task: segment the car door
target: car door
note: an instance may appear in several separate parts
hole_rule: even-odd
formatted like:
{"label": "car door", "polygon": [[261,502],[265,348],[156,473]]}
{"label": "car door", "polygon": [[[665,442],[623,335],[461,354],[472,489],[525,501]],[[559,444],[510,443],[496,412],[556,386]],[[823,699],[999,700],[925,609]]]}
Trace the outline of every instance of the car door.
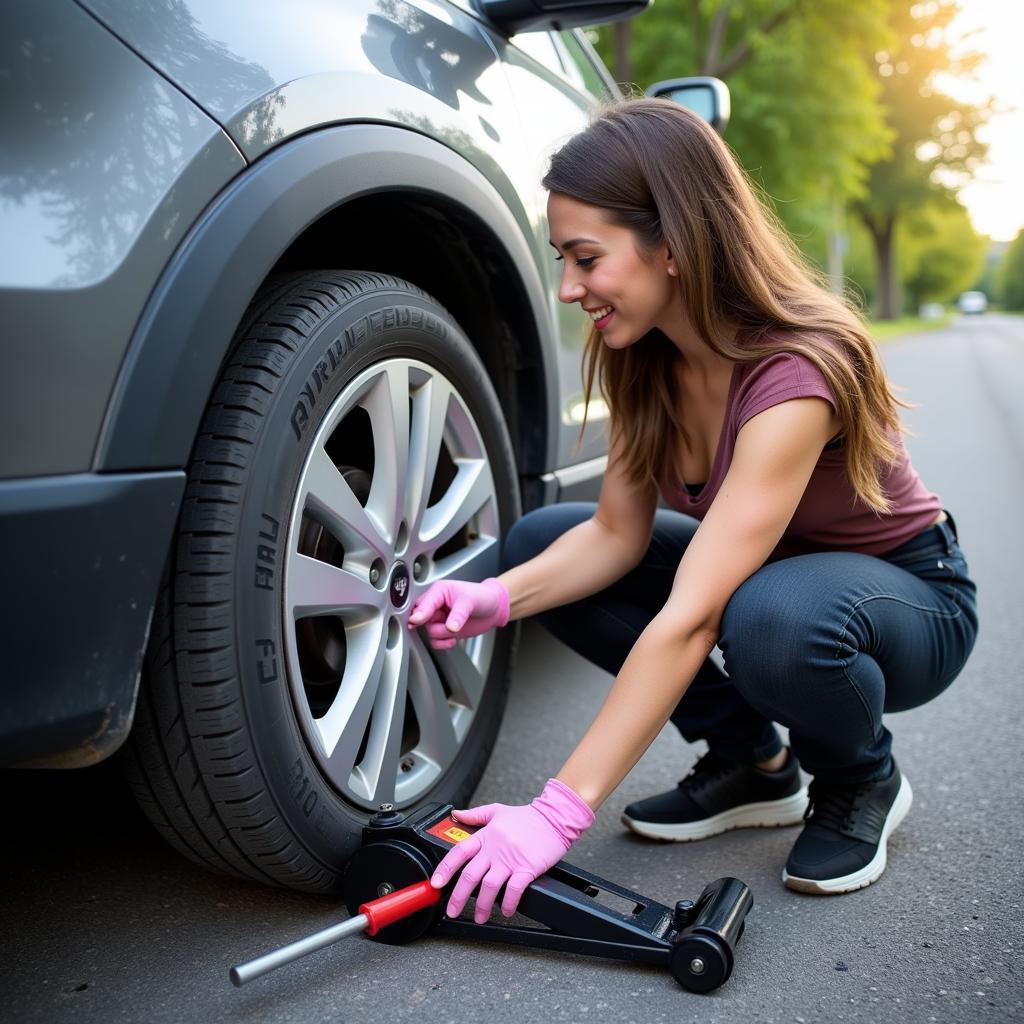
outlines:
{"label": "car door", "polygon": [[552,154],[574,134],[586,127],[599,104],[618,95],[618,90],[579,30],[575,31],[522,33],[507,39],[490,31],[492,43],[497,49],[521,123],[524,141],[526,183],[522,189],[537,240],[552,257],[542,265],[558,347],[556,363],[559,419],[556,462],[548,476],[550,498],[554,500],[596,498],[606,463],[606,443],[603,428],[607,413],[602,401],[592,397],[582,445],[576,448],[584,409],[580,364],[588,323],[578,306],[567,306],[557,300],[561,269],[548,245],[549,236],[546,212],[547,193],[540,184]]}

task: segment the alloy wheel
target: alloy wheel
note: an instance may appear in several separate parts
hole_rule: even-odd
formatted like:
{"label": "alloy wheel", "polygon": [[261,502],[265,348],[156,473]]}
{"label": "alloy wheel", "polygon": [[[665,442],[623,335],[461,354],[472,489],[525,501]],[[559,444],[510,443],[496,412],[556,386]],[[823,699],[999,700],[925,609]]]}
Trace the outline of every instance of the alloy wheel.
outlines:
{"label": "alloy wheel", "polygon": [[477,581],[498,572],[499,518],[494,482],[481,434],[465,401],[441,371],[419,360],[394,358],[365,369],[343,389],[321,423],[298,478],[287,543],[284,620],[290,690],[298,723],[321,772],[344,799],[368,811],[387,801],[401,807],[424,797],[456,759],[483,698],[494,647],[493,633],[473,638],[445,651],[433,651],[419,633],[407,629],[407,617],[418,595],[435,581],[450,577]]}

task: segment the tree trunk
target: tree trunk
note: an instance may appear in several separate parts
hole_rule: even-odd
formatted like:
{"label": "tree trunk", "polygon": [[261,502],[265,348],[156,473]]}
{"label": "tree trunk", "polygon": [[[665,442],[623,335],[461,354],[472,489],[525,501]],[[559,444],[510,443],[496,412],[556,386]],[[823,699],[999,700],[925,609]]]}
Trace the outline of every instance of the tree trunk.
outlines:
{"label": "tree trunk", "polygon": [[877,267],[875,305],[876,316],[880,320],[895,320],[901,315],[900,286],[896,264],[896,256],[894,244],[895,214],[889,213],[877,221],[865,215],[863,219],[872,237],[875,249]]}
{"label": "tree trunk", "polygon": [[848,238],[845,228],[845,208],[841,201],[834,198],[831,204],[831,223],[827,238],[827,271],[831,284],[831,292],[841,297],[845,294],[846,284],[844,273],[844,258],[848,248]]}
{"label": "tree trunk", "polygon": [[632,69],[630,57],[631,21],[622,21],[614,24],[615,75],[617,82],[624,85],[630,84],[632,80]]}
{"label": "tree trunk", "polygon": [[712,18],[709,30],[706,48],[700,66],[700,75],[717,76],[729,20],[729,9],[731,5],[731,0],[723,0]]}

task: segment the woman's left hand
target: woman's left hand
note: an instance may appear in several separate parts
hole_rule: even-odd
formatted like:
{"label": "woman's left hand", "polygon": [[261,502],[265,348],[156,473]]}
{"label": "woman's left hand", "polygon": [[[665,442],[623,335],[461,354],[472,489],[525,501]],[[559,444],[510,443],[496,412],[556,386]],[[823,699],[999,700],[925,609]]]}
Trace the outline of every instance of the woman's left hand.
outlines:
{"label": "woman's left hand", "polygon": [[506,885],[500,911],[507,917],[514,914],[523,893],[530,883],[557,863],[594,820],[593,811],[572,789],[556,779],[550,779],[540,796],[527,805],[512,806],[496,803],[469,810],[453,812],[453,818],[464,823],[482,827],[471,836],[457,843],[445,856],[433,873],[431,884],[436,888],[443,888],[461,867],[462,872],[448,902],[446,914],[453,918],[459,915],[473,891],[479,886],[474,913],[475,923],[482,924],[489,918],[498,892]]}

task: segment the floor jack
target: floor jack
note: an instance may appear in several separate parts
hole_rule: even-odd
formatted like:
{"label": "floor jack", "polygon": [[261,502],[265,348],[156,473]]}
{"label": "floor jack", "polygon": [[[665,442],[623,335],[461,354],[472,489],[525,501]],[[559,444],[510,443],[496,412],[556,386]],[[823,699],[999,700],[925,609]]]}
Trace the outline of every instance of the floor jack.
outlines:
{"label": "floor jack", "polygon": [[667,966],[679,983],[690,992],[709,992],[724,983],[732,972],[736,948],[753,901],[749,887],[736,878],[721,878],[709,884],[696,901],[679,900],[672,909],[561,861],[527,888],[517,912],[545,927],[535,928],[447,919],[440,904],[447,891],[434,889],[428,881],[435,867],[454,843],[466,838],[476,829],[451,818],[452,806],[429,805],[406,817],[385,804],[363,830],[363,844],[348,862],[344,877],[344,896],[350,919],[231,970],[230,979],[237,987],[353,933],[364,932],[384,943],[405,944],[432,930],[436,933]]}

